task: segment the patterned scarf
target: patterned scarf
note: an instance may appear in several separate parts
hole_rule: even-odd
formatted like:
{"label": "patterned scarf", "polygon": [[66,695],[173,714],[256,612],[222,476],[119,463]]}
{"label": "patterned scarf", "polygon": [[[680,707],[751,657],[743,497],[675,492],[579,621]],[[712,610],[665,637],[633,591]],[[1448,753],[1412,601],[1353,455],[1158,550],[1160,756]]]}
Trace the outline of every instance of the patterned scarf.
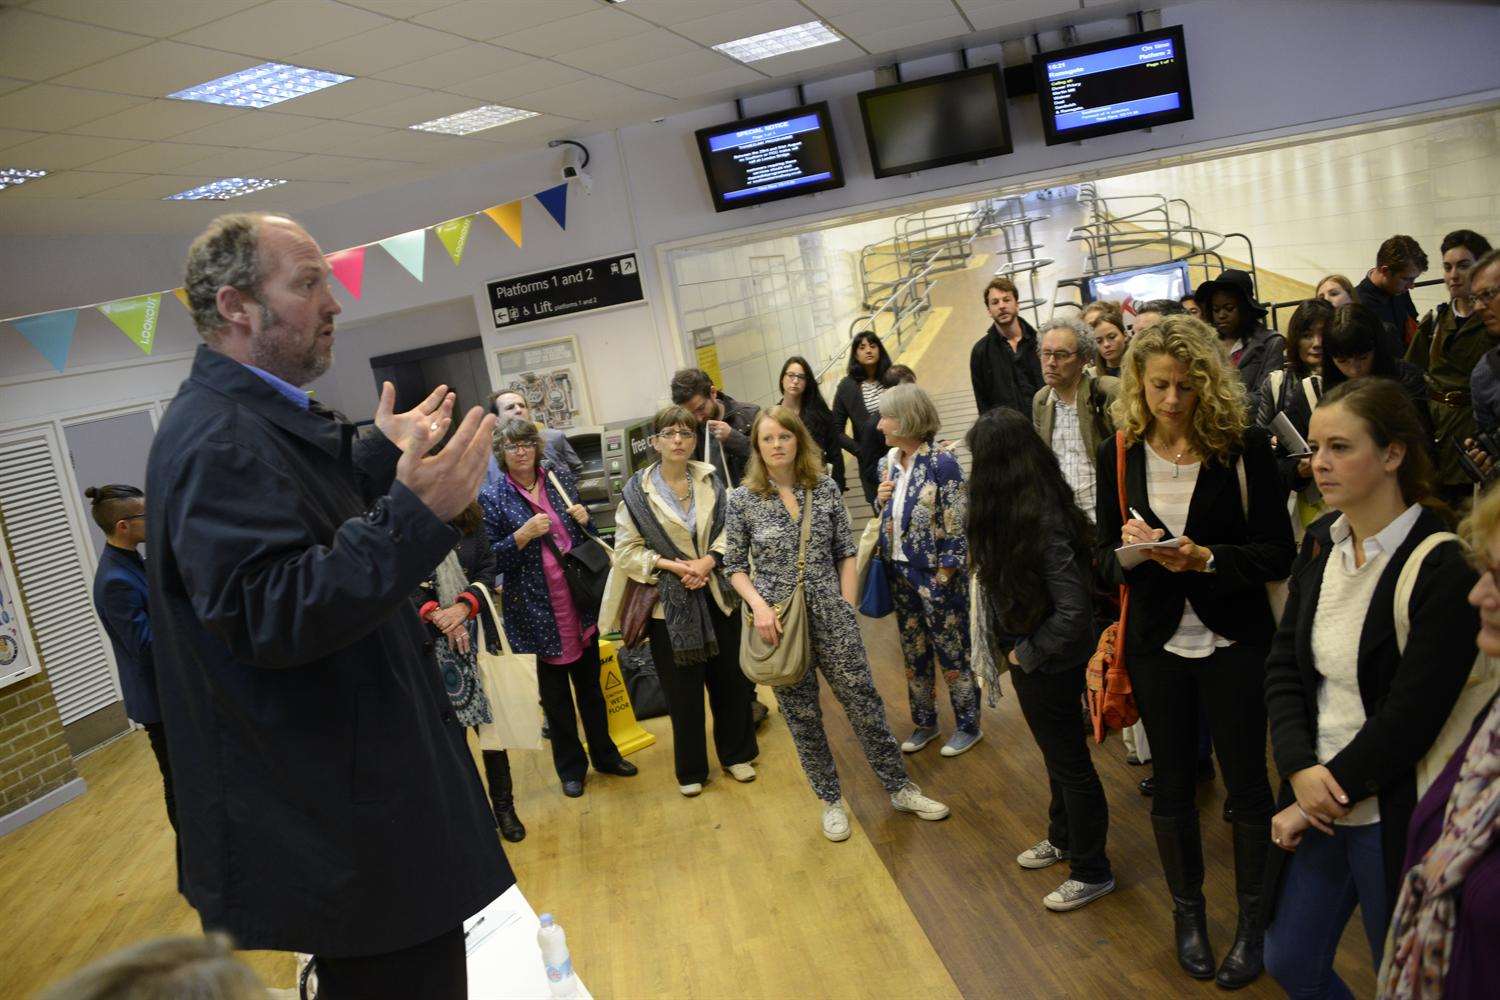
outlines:
{"label": "patterned scarf", "polygon": [[1386,946],[1386,959],[1380,971],[1378,995],[1382,998],[1441,998],[1450,960],[1457,913],[1457,896],[1470,869],[1484,857],[1500,828],[1500,700],[1492,701],[1485,718],[1474,733],[1446,806],[1441,833],[1431,849],[1405,874],[1392,920],[1390,943]]}

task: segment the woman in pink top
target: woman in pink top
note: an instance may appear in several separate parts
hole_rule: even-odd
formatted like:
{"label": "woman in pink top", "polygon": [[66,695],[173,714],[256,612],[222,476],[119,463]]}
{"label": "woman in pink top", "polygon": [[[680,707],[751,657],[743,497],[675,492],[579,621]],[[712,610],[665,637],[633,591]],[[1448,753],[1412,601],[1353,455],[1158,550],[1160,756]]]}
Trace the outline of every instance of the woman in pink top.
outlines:
{"label": "woman in pink top", "polygon": [[[590,522],[587,509],[577,502],[572,476],[566,469],[551,469],[540,457],[543,447],[536,427],[526,420],[510,419],[496,429],[494,439],[496,458],[505,474],[482,490],[479,499],[487,533],[503,583],[501,590],[503,622],[507,639],[516,652],[537,654],[539,691],[550,734],[555,766],[567,796],[581,797],[590,757],[596,771],[626,777],[637,774],[637,767],[623,759],[609,735],[606,709],[599,683],[600,667],[596,610],[577,607],[566,584],[561,559],[574,546],[588,540],[583,528]],[[574,713],[574,700],[588,740],[588,756],[579,740]]]}

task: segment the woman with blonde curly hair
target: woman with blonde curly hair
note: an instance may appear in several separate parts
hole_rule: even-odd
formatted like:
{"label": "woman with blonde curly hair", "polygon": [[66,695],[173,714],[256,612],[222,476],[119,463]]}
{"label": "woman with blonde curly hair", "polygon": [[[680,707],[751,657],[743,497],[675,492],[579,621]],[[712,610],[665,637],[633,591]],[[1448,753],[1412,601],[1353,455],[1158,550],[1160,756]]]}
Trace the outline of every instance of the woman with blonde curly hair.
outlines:
{"label": "woman with blonde curly hair", "polygon": [[[1124,644],[1134,692],[1152,748],[1155,773],[1152,824],[1173,904],[1177,959],[1187,973],[1231,989],[1245,986],[1262,972],[1263,931],[1259,914],[1273,803],[1265,766],[1266,716],[1263,698],[1264,664],[1276,624],[1265,585],[1287,577],[1295,553],[1284,491],[1266,431],[1247,425],[1244,387],[1224,356],[1214,330],[1195,317],[1171,315],[1134,338],[1122,371],[1122,386],[1113,413],[1119,436],[1100,445],[1096,513],[1101,569],[1112,582],[1130,585],[1131,597]],[[1239,920],[1235,941],[1217,971],[1206,932],[1202,850],[1194,792],[1197,757],[1197,703],[1205,706],[1232,813]],[[1116,491],[1117,446],[1124,449],[1126,497]],[[1116,547],[1165,540],[1171,545],[1117,555]]]}

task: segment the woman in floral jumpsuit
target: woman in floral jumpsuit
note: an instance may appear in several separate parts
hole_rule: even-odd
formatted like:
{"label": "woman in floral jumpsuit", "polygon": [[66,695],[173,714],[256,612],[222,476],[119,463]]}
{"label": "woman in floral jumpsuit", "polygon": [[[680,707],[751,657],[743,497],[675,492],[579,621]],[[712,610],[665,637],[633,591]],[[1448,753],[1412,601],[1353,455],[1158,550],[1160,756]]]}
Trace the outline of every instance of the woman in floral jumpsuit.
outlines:
{"label": "woman in floral jumpsuit", "polygon": [[820,451],[796,415],[778,405],[760,413],[750,431],[753,447],[743,483],[729,495],[726,514],[724,570],[753,615],[753,625],[769,642],[779,640],[779,626],[772,605],[788,599],[796,583],[801,510],[808,503],[811,522],[804,574],[812,663],[800,682],[775,688],[776,697],[813,790],[824,805],[822,831],[831,841],[847,840],[851,829],[821,715],[818,675],[822,675],[844,708],[869,763],[889,793],[894,807],[932,821],[947,817],[948,807],[927,797],[908,779],[900,751],[886,721],[884,707],[872,678],[852,604],[855,586],[855,549],[848,513],[833,482],[822,473]]}

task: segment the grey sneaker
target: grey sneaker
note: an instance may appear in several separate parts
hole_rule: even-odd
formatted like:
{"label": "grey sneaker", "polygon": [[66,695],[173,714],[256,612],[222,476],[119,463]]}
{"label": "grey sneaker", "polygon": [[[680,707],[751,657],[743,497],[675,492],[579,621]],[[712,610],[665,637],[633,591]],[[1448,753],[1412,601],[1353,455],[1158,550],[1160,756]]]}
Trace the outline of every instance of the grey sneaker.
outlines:
{"label": "grey sneaker", "polygon": [[901,744],[901,750],[906,753],[916,753],[933,741],[940,735],[940,729],[936,726],[917,728],[908,739]]}
{"label": "grey sneaker", "polygon": [[1057,912],[1065,912],[1077,909],[1114,890],[1116,881],[1111,878],[1107,882],[1091,884],[1072,879],[1068,879],[1052,892],[1045,896],[1043,902],[1048,909]]}
{"label": "grey sneaker", "polygon": [[956,757],[971,748],[982,739],[982,732],[968,733],[957,731],[940,750],[940,754],[945,757]]}
{"label": "grey sneaker", "polygon": [[1039,869],[1048,867],[1060,861],[1068,859],[1068,852],[1059,850],[1046,838],[1017,855],[1017,863],[1024,868],[1033,869]]}
{"label": "grey sneaker", "polygon": [[946,818],[950,811],[946,805],[923,795],[916,785],[910,782],[891,796],[891,803],[896,810],[913,813],[923,820],[936,821]]}

